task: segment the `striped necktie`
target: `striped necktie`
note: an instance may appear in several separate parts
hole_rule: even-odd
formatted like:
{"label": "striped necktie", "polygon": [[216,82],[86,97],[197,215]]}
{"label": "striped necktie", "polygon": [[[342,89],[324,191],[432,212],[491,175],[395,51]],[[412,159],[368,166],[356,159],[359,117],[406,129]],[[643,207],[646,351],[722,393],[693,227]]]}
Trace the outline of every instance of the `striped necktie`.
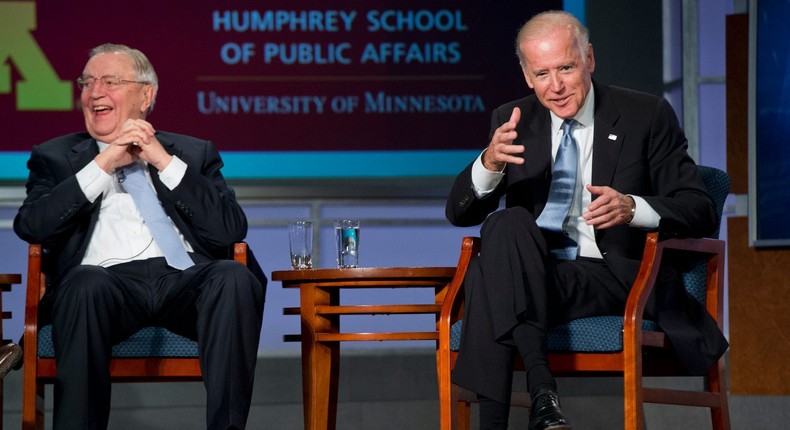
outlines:
{"label": "striped necktie", "polygon": [[539,227],[548,232],[550,237],[558,239],[549,241],[549,246],[553,255],[559,259],[576,259],[578,244],[564,232],[563,227],[573,200],[576,184],[578,157],[578,149],[577,144],[571,133],[573,126],[578,124],[574,119],[564,120],[561,126],[563,132],[553,168],[548,200],[544,209],[536,221]]}

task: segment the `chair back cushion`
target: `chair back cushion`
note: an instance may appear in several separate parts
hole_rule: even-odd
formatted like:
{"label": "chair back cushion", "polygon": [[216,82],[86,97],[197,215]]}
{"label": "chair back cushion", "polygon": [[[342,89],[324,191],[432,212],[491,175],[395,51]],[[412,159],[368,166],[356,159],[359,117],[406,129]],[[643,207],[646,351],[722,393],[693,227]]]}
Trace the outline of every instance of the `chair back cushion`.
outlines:
{"label": "chair back cushion", "polygon": [[[198,350],[196,342],[161,327],[145,327],[127,339],[113,346],[112,353],[113,358],[138,358],[151,357],[164,358],[168,357],[191,358],[198,358]],[[52,338],[52,325],[46,325],[39,330],[38,341],[38,357],[43,358],[55,358],[55,353]]]}
{"label": "chair back cushion", "polygon": [[[698,166],[700,175],[709,193],[715,204],[718,217],[718,223],[715,233],[709,237],[716,239],[719,237],[720,226],[722,217],[724,204],[730,190],[730,179],[727,173],[716,168],[704,166]],[[692,263],[683,271],[682,276],[684,285],[689,294],[704,306],[706,301],[706,271],[707,267],[705,262],[701,260]]]}
{"label": "chair back cushion", "polygon": [[[723,207],[730,190],[730,179],[727,173],[719,169],[706,166],[698,166],[698,170],[711,198],[712,198],[716,207],[718,218],[718,225],[720,226],[723,213]],[[720,228],[718,226],[716,230],[710,237],[716,239],[719,237]]]}

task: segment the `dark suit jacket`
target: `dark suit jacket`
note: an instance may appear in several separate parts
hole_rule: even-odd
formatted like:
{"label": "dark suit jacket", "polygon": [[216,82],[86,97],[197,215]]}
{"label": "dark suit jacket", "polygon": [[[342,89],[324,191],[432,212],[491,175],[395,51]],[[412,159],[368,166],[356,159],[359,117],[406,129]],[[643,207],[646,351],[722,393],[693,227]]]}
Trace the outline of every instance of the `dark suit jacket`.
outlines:
{"label": "dark suit jacket", "polygon": [[[41,243],[44,250],[44,270],[48,277],[48,284],[54,287],[69,269],[80,264],[99,215],[102,196],[92,203],[87,200],[79,186],[75,174],[94,159],[99,152],[96,141],[86,132],[58,137],[33,148],[28,164],[30,174],[26,185],[27,196],[14,221],[14,230],[20,238],[31,243]],[[173,133],[157,132],[156,137],[168,152],[184,161],[188,166],[185,176],[175,189],[169,190],[159,179],[153,166],[151,176],[156,191],[165,211],[197,253],[213,259],[227,258],[230,245],[245,238],[247,231],[246,216],[235,199],[235,193],[226,183],[220,171],[223,164],[217,151],[211,142]],[[265,288],[266,278],[255,259],[250,255],[248,266]]]}
{"label": "dark suit jacket", "polygon": [[[659,228],[662,234],[689,237],[709,236],[719,224],[714,205],[698,175],[696,166],[687,153],[687,142],[674,112],[666,101],[655,96],[593,82],[595,90],[592,185],[608,186],[622,193],[642,196],[661,216]],[[457,177],[447,203],[446,216],[454,225],[463,226],[477,225],[498,208],[500,198],[505,195],[506,207],[522,206],[537,218],[546,203],[551,179],[551,123],[549,111],[533,95],[505,104],[492,113],[491,135],[502,124],[508,121],[514,107],[521,108],[521,119],[516,128],[518,134],[517,143],[525,146],[524,165],[508,164],[502,181],[492,193],[481,199],[477,198],[472,189],[471,164]],[[669,276],[668,281],[678,288],[663,288],[667,295],[652,301],[649,307],[677,348],[690,371],[701,374],[726,350],[727,344],[711,317],[681,290],[677,276]],[[637,276],[647,232],[637,228],[619,226],[595,231],[596,242],[606,262],[614,274],[629,287]]]}

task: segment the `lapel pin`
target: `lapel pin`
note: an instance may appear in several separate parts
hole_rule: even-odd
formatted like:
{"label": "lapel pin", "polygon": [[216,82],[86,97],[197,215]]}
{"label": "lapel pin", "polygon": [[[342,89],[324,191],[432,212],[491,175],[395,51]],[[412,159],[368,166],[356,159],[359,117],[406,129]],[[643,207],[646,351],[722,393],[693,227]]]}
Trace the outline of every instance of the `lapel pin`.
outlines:
{"label": "lapel pin", "polygon": [[609,140],[616,141],[617,139],[617,135],[613,134],[609,134],[608,137]]}

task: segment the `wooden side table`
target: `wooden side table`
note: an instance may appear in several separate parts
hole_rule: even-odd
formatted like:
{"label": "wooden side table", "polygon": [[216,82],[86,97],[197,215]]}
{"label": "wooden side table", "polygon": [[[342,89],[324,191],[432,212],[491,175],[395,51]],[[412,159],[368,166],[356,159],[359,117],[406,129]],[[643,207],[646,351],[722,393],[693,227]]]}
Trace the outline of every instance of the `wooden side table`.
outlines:
{"label": "wooden side table", "polygon": [[[11,291],[13,285],[21,283],[21,274],[0,274],[0,312],[2,312],[2,320],[12,319],[12,311],[5,311],[2,305],[2,292],[6,292]],[[3,383],[3,379],[0,379],[0,430],[2,430],[3,425],[2,420],[4,401],[3,395],[4,391]],[[12,341],[4,338],[2,321],[0,321],[0,341],[4,345],[8,343]]]}
{"label": "wooden side table", "polygon": [[[336,424],[340,341],[432,340],[438,341],[438,334],[436,330],[424,332],[341,332],[340,315],[428,314],[434,314],[438,318],[448,285],[456,273],[456,267],[406,267],[393,268],[316,269],[276,271],[272,273],[272,280],[281,281],[284,288],[298,288],[300,292],[300,306],[296,308],[284,308],[284,314],[301,315],[302,380],[303,384],[304,426],[305,430],[334,430]],[[345,289],[368,289],[373,288],[430,288],[434,290],[434,303],[411,304],[361,305],[340,305],[340,290]]]}

